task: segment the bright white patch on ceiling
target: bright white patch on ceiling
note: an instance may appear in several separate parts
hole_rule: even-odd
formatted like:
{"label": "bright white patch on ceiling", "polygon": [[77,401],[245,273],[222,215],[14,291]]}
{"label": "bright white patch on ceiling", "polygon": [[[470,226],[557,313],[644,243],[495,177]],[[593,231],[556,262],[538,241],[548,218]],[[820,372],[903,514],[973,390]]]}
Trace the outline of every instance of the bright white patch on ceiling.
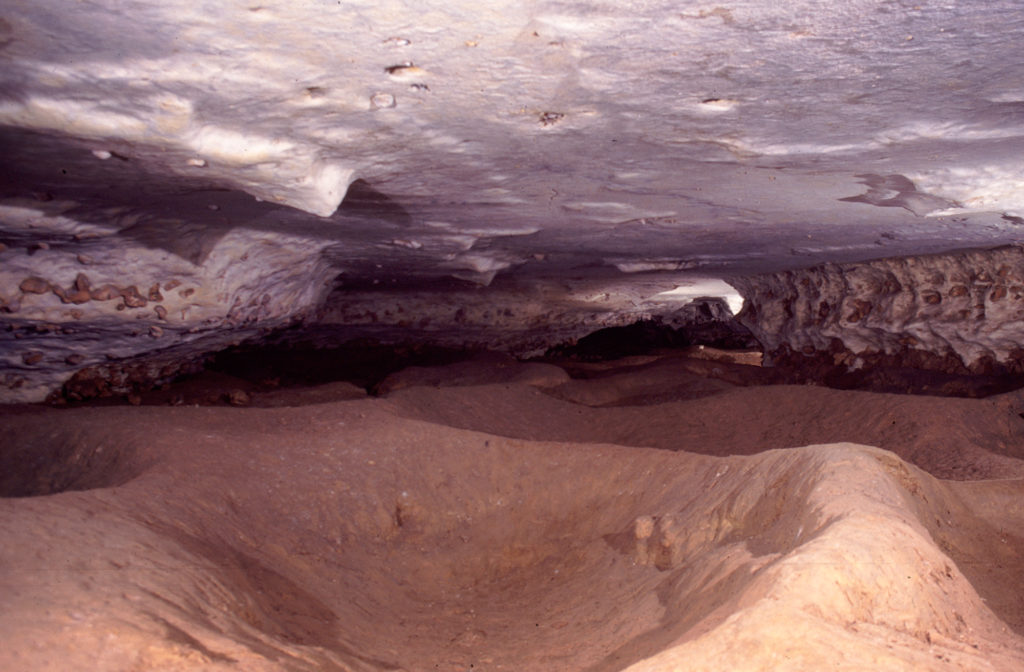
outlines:
{"label": "bright white patch on ceiling", "polygon": [[734,287],[719,278],[694,278],[685,281],[671,290],[661,292],[655,295],[651,300],[670,301],[676,301],[682,304],[689,303],[698,298],[709,297],[724,299],[732,313],[736,315],[743,309],[744,299]]}
{"label": "bright white patch on ceiling", "polygon": [[955,167],[937,168],[911,177],[922,190],[945,195],[964,206],[933,213],[933,215],[948,215],[979,211],[999,211],[1019,217],[1024,216],[1024,173],[1018,159],[1002,165],[984,165],[972,167]]}

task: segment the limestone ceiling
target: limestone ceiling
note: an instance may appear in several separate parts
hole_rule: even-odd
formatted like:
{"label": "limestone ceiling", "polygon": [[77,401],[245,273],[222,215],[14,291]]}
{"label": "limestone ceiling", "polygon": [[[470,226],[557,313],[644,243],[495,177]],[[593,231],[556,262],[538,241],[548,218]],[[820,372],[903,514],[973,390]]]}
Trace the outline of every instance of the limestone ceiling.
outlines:
{"label": "limestone ceiling", "polygon": [[[803,266],[825,259],[851,259],[1017,240],[1023,215],[1024,63],[1017,59],[1024,17],[1015,2],[728,2],[721,5],[671,2],[151,2],[7,0],[1,17],[4,95],[0,110],[8,176],[4,195],[55,199],[32,207],[66,212],[115,227],[107,208],[124,205],[157,238],[158,220],[184,220],[192,227],[248,226],[311,234],[329,243],[331,261],[356,276],[382,265],[392,274],[467,274],[481,279],[524,266],[541,274],[574,265],[596,264],[620,271],[700,268],[712,274]],[[349,207],[335,210],[355,180]]]}

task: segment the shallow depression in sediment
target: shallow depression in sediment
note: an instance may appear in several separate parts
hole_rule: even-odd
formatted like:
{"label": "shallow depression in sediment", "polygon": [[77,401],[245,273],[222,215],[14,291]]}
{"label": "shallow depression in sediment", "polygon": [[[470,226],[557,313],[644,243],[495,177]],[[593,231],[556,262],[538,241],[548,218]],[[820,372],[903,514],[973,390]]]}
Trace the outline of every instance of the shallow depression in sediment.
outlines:
{"label": "shallow depression in sediment", "polygon": [[[175,546],[187,581],[177,589],[199,593],[191,604],[162,592],[193,628],[206,620],[217,594],[231,594],[215,630],[255,630],[284,644],[323,647],[326,659],[355,657],[405,669],[463,669],[470,664],[500,664],[509,669],[590,668],[613,669],[653,650],[630,641],[661,625],[668,608],[656,592],[666,582],[663,572],[684,562],[681,549],[637,553],[636,518],[675,513],[711,467],[708,458],[653,453],[638,461],[611,446],[581,453],[566,446],[531,444],[389,418],[390,430],[382,431],[380,412],[336,413],[329,421],[342,441],[321,433],[322,412],[309,417],[315,440],[293,438],[294,421],[280,412],[248,411],[246,439],[210,428],[224,417],[184,408],[178,420],[193,428],[194,446],[164,444],[176,452],[142,479],[123,486],[121,497],[134,505],[121,513],[130,523],[154,530]],[[216,592],[202,587],[211,581],[220,585]]]}
{"label": "shallow depression in sediment", "polygon": [[[94,443],[125,457],[119,480],[48,496],[2,499],[0,577],[8,606],[0,621],[11,642],[7,661],[31,662],[32,669],[62,669],[78,663],[96,669],[147,669],[362,670],[544,670],[697,669],[713,660],[727,669],[756,669],[784,648],[801,660],[820,660],[839,644],[852,664],[869,665],[894,645],[907,669],[933,669],[925,649],[938,647],[958,670],[985,661],[1020,661],[1020,641],[1006,626],[1021,629],[1020,539],[1011,533],[1021,482],[957,484],[939,481],[884,450],[841,444],[728,457],[611,445],[594,437],[622,430],[625,416],[541,394],[563,416],[579,409],[591,434],[563,418],[563,430],[579,436],[551,442],[508,437],[516,423],[551,432],[553,422],[524,400],[539,391],[524,382],[457,387],[479,403],[445,393],[432,382],[397,387],[390,396],[283,409],[111,407],[9,413],[3,420],[6,435],[23,445]],[[683,418],[686,405],[719,401],[723,419],[731,407],[726,391],[708,397],[624,409],[654,418]],[[807,402],[798,387],[763,388],[783,418]],[[454,428],[441,419],[461,406],[467,422],[493,425],[490,432]],[[67,450],[62,474],[90,464]],[[801,635],[798,645],[772,630],[783,625]],[[558,381],[523,365],[533,383]],[[27,472],[37,483],[35,494],[47,494],[46,476]],[[614,382],[626,398],[643,384]],[[983,400],[931,400],[937,404],[984,404]],[[729,453],[711,442],[704,452]],[[688,663],[670,658],[679,649]]]}

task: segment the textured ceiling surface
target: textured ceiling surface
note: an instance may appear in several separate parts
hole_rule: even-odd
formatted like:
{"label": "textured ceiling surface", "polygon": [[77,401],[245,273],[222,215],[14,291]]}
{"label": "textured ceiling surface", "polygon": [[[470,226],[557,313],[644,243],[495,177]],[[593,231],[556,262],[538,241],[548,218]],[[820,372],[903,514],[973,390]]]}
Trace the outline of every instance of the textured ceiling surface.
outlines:
{"label": "textured ceiling surface", "polygon": [[[89,185],[97,199],[147,207],[147,188],[118,193],[127,173],[144,182],[159,181],[153,196],[212,187],[235,189],[330,220],[290,213],[268,216],[283,228],[314,225],[336,240],[339,265],[382,256],[379,244],[396,246],[389,257],[425,271],[447,267],[482,274],[524,263],[535,254],[577,255],[624,269],[683,267],[780,268],[836,257],[866,257],[1013,237],[1024,213],[1019,155],[1024,147],[1024,68],[1014,56],[1024,32],[1024,14],[1015,2],[732,2],[720,5],[671,2],[221,2],[8,2],[3,25],[4,95],[0,121],[12,129],[7,140],[21,145],[37,183]],[[389,207],[389,241],[348,222],[363,212],[332,214],[356,178]],[[85,142],[40,143],[20,128]]]}
{"label": "textured ceiling surface", "polygon": [[[1014,0],[975,3],[947,1],[641,2],[369,2],[320,0],[247,2],[5,0],[0,9],[0,141],[4,158],[0,185],[0,300],[13,321],[115,323],[144,298],[194,290],[158,315],[157,335],[179,336],[250,319],[286,318],[320,304],[336,288],[406,287],[453,278],[478,285],[584,280],[587,292],[642,284],[631,306],[700,277],[719,278],[841,262],[1017,242],[1024,231],[1024,64],[1017,56],[1024,33],[1024,12]],[[139,352],[142,346],[124,347],[107,360]],[[139,334],[153,333],[136,310]],[[25,353],[8,358],[21,367]]]}

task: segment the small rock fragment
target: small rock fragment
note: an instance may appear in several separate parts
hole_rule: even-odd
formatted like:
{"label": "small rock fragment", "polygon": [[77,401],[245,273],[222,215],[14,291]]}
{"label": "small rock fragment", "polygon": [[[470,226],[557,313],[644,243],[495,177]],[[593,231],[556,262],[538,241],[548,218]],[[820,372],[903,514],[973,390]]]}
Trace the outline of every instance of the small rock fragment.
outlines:
{"label": "small rock fragment", "polygon": [[90,294],[93,300],[100,301],[107,301],[121,296],[121,289],[111,284],[106,284],[99,288],[91,290]]}
{"label": "small rock fragment", "polygon": [[134,308],[145,307],[148,303],[147,299],[140,294],[136,286],[133,285],[121,290],[121,295],[124,299],[124,303],[127,307]]}
{"label": "small rock fragment", "polygon": [[163,289],[166,291],[170,291],[180,286],[181,282],[176,279],[172,280],[172,281],[164,283]]}
{"label": "small rock fragment", "polygon": [[564,118],[566,114],[562,113],[549,111],[545,111],[539,115],[539,121],[542,126],[549,126],[558,122]]}
{"label": "small rock fragment", "polygon": [[80,304],[91,300],[91,296],[88,292],[82,293],[77,290],[68,290],[58,287],[53,287],[53,293],[59,297],[63,303],[71,303]]}
{"label": "small rock fragment", "polygon": [[70,355],[65,358],[65,362],[69,365],[75,366],[79,365],[85,361],[85,356],[79,353],[75,353]]}
{"label": "small rock fragment", "polygon": [[640,516],[634,522],[633,529],[633,533],[635,544],[634,551],[635,561],[639,564],[644,565],[649,564],[652,560],[649,546],[651,538],[655,530],[655,519],[650,516]]}
{"label": "small rock fragment", "polygon": [[251,403],[251,398],[249,394],[243,390],[240,389],[236,389],[229,392],[226,396],[229,403],[234,406],[247,406]]}
{"label": "small rock fragment", "polygon": [[655,520],[650,516],[641,516],[634,520],[634,535],[637,540],[645,540],[653,535]]}
{"label": "small rock fragment", "polygon": [[27,365],[33,365],[39,363],[43,358],[43,353],[36,351],[27,352],[22,354],[22,361]]}
{"label": "small rock fragment", "polygon": [[20,284],[19,288],[23,293],[44,294],[51,290],[50,284],[44,280],[38,277],[33,276],[24,279]]}
{"label": "small rock fragment", "polygon": [[182,298],[187,298],[191,296],[195,293],[195,288],[188,288],[179,291],[179,296]]}
{"label": "small rock fragment", "polygon": [[166,308],[160,305],[159,305],[154,308],[154,310],[159,320],[166,320],[168,312]]}
{"label": "small rock fragment", "polygon": [[148,291],[148,300],[156,302],[163,301],[163,297],[160,292],[160,288],[158,283],[151,286]]}
{"label": "small rock fragment", "polygon": [[53,287],[53,292],[60,298],[63,303],[69,303],[80,304],[85,303],[91,300],[90,283],[87,277],[83,274],[79,273],[76,278],[73,288],[68,290],[58,287]]}
{"label": "small rock fragment", "polygon": [[87,255],[79,253],[76,258],[79,263],[83,265],[90,265],[94,263],[93,258]]}
{"label": "small rock fragment", "polygon": [[154,325],[149,328],[149,335],[154,338],[159,338],[163,335],[164,331],[161,327]]}

